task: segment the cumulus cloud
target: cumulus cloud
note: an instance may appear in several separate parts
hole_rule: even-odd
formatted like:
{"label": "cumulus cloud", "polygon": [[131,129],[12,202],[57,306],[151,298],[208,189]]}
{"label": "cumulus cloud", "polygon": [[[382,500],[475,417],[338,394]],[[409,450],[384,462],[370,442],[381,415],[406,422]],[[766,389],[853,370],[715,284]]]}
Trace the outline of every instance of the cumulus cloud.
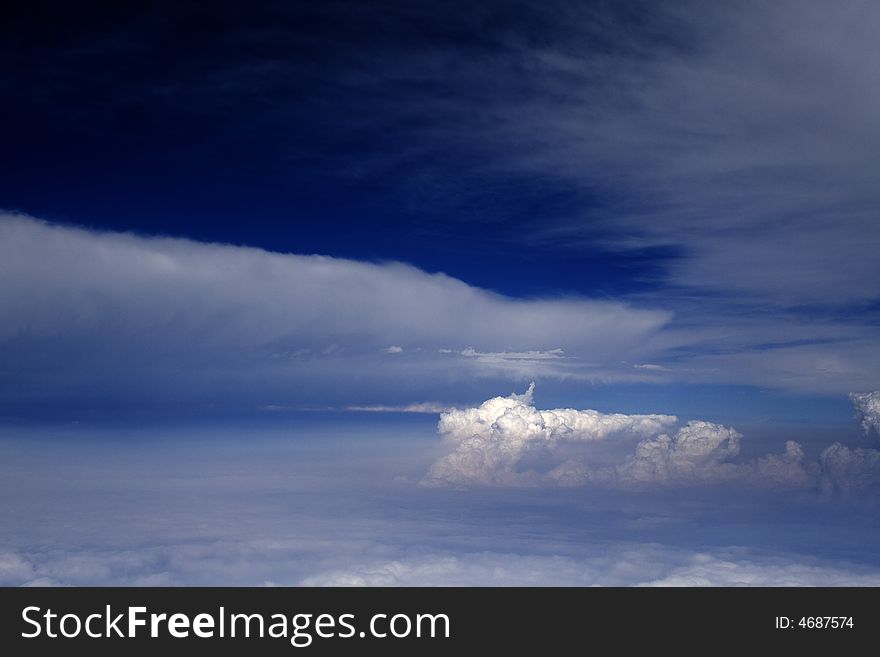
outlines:
{"label": "cumulus cloud", "polygon": [[[293,395],[298,402],[379,404],[408,403],[415,394],[436,396],[438,381],[453,382],[481,377],[514,380],[539,370],[543,376],[567,376],[569,372],[552,366],[564,347],[566,368],[575,363],[612,363],[616,357],[640,344],[669,320],[669,312],[637,309],[620,303],[579,299],[516,300],[473,287],[442,274],[429,274],[404,264],[359,262],[329,257],[272,253],[256,249],[167,238],[96,232],[6,214],[0,219],[0,357],[6,366],[0,376],[0,401],[19,404],[76,397],[78,402],[112,399],[137,403],[182,402],[290,405]],[[507,351],[531,356],[516,359],[515,372],[506,367],[513,356],[489,357]]]}
{"label": "cumulus cloud", "polygon": [[519,468],[529,452],[538,457],[546,456],[552,459],[566,444],[602,440],[613,434],[649,435],[676,421],[675,416],[606,414],[591,410],[561,409],[537,411],[532,401],[534,386],[533,382],[525,393],[489,399],[476,408],[456,409],[442,413],[437,429],[454,450],[433,464],[425,480],[426,484],[450,484],[527,485],[539,483],[543,478],[539,473]]}
{"label": "cumulus cloud", "polygon": [[742,436],[734,429],[703,421],[691,421],[672,436],[664,435],[641,441],[622,465],[614,469],[601,471],[596,478],[621,487],[632,488],[660,486],[679,486],[701,484],[716,484],[736,482],[764,486],[805,487],[811,483],[811,474],[805,466],[803,449],[797,441],[787,440],[784,453],[766,455],[745,463],[731,462],[739,455]]}
{"label": "cumulus cloud", "polygon": [[851,393],[850,398],[855,407],[857,418],[866,434],[873,432],[880,436],[880,391],[874,391],[865,393]]}
{"label": "cumulus cloud", "polygon": [[[820,485],[826,489],[858,489],[880,483],[880,450],[852,449],[838,443],[824,450],[817,463],[807,460],[800,442],[786,440],[783,452],[766,454],[744,462],[740,457],[742,435],[733,428],[706,421],[691,420],[671,434],[663,432],[667,426],[678,422],[675,416],[604,414],[590,410],[557,409],[544,411],[534,408],[532,383],[525,394],[491,398],[476,408],[450,410],[442,414],[437,429],[450,451],[433,463],[422,484],[437,486],[598,486],[625,489],[677,488],[700,485],[735,485],[748,487],[806,489]],[[590,450],[574,448],[601,440],[615,434],[625,447],[628,438],[641,438],[621,462],[610,465],[592,463]]]}
{"label": "cumulus cloud", "polygon": [[728,478],[734,465],[725,462],[738,455],[742,436],[733,429],[702,421],[693,421],[677,431],[673,438],[665,434],[639,442],[634,454],[618,470],[618,476],[626,482],[639,483],[663,483],[682,480],[714,480]]}
{"label": "cumulus cloud", "polygon": [[[839,442],[835,442],[821,452],[819,459],[821,470],[821,484],[825,490],[856,491],[880,486],[880,450],[872,448],[850,447]],[[850,398],[856,411],[856,417],[865,433],[880,432],[880,391],[865,393],[851,393]]]}
{"label": "cumulus cloud", "polygon": [[850,448],[838,442],[824,449],[820,456],[820,462],[822,467],[823,485],[831,489],[852,490],[862,489],[874,486],[880,486],[880,450],[867,448]]}

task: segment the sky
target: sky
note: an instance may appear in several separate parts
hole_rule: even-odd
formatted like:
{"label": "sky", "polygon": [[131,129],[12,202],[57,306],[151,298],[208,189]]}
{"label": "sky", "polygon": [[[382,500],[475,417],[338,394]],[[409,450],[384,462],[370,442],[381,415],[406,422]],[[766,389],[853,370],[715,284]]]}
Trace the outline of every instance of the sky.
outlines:
{"label": "sky", "polygon": [[880,582],[880,449],[880,194],[874,173],[880,169],[880,10],[870,2],[553,2],[272,2],[34,3],[2,9],[0,52],[0,367],[0,584],[815,584]]}

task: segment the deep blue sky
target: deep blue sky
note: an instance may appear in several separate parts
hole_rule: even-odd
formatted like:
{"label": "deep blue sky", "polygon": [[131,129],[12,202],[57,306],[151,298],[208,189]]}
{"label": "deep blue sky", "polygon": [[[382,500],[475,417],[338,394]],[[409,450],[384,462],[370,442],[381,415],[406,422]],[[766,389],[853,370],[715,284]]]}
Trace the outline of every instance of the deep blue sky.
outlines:
{"label": "deep blue sky", "polygon": [[21,2],[0,11],[0,506],[0,584],[799,584],[878,585],[880,469],[880,185],[880,4],[868,2],[439,1],[179,2]]}
{"label": "deep blue sky", "polygon": [[[157,381],[177,380],[173,404],[229,404],[290,406],[284,381],[296,381],[308,407],[479,401],[492,392],[507,393],[535,379],[554,403],[613,399],[690,409],[701,398],[706,413],[717,413],[733,390],[747,389],[756,422],[773,414],[815,416],[815,408],[835,409],[825,419],[846,422],[847,393],[880,387],[880,266],[876,184],[879,101],[872,9],[855,3],[833,12],[779,4],[560,2],[275,2],[29,3],[3,9],[0,45],[0,210],[48,221],[53,231],[28,225],[7,245],[22,261],[10,265],[8,371],[0,371],[0,402],[8,408],[40,407],[50,396],[59,407],[169,402]],[[382,266],[375,281],[366,270],[324,289],[320,271],[308,269],[278,279],[265,253],[227,268],[233,250],[195,257],[205,241],[371,262],[400,261],[505,295],[501,311],[490,297],[468,306],[472,291]],[[169,251],[178,278],[168,284],[147,240],[130,254],[107,231],[187,238],[187,253]],[[286,363],[234,391],[233,380],[248,381],[242,361],[217,363],[231,354],[233,360]],[[525,310],[512,299],[563,299],[550,313],[538,303]],[[45,336],[74,325],[82,319],[83,331],[48,343]],[[216,274],[208,303],[200,276]],[[400,347],[394,368],[386,370],[389,347]],[[632,395],[616,385],[648,384]],[[415,314],[417,329],[399,318]],[[223,380],[224,396],[209,391]]]}
{"label": "deep blue sky", "polygon": [[[615,254],[583,242],[578,249],[520,239],[526,227],[566,220],[604,209],[605,199],[552,176],[499,169],[479,144],[441,140],[431,134],[435,122],[455,130],[458,119],[431,110],[432,103],[469,107],[491,91],[448,71],[449,79],[417,80],[387,78],[383,62],[435,57],[450,49],[475,59],[495,57],[516,46],[548,43],[560,36],[552,10],[519,3],[354,3],[251,3],[155,3],[53,3],[51,12],[31,3],[19,11],[4,9],[0,130],[5,154],[0,186],[1,206],[51,220],[108,229],[156,233],[263,247],[270,250],[404,261],[512,295],[574,293],[613,294],[642,288],[666,248]],[[635,7],[611,12],[628,29],[639,30],[639,12]],[[588,47],[603,51],[615,46],[599,36]],[[503,94],[526,95],[535,92],[525,83]]]}

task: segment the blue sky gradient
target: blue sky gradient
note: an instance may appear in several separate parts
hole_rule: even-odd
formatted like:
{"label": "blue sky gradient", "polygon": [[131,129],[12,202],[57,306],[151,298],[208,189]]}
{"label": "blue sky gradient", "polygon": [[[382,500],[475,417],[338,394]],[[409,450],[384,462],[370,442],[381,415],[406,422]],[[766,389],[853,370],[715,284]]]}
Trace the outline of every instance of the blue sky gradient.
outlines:
{"label": "blue sky gradient", "polygon": [[[880,10],[869,2],[548,2],[331,2],[180,2],[23,5],[3,10],[0,68],[0,440],[5,535],[0,550],[1,583],[518,583],[591,583],[878,583],[876,499],[880,484],[880,195],[874,174],[880,167]],[[175,510],[163,490],[169,486],[191,501]],[[630,555],[609,566],[608,550]],[[127,503],[101,501],[122,491]]]}

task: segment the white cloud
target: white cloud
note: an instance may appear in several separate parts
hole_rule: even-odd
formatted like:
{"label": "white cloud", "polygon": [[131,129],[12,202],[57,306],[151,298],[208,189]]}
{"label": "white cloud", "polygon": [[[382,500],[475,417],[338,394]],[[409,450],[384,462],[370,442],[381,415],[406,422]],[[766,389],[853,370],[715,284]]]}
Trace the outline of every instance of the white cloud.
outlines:
{"label": "white cloud", "polygon": [[[376,264],[328,257],[271,253],[259,249],[69,228],[9,214],[0,216],[0,357],[15,378],[0,378],[0,398],[36,401],[65,398],[75,386],[79,400],[180,401],[197,397],[199,402],[235,401],[255,406],[339,401],[362,404],[366,395],[379,394],[378,404],[408,403],[414,395],[436,395],[438,388],[476,377],[515,380],[527,375],[564,376],[579,363],[614,363],[619,354],[638,346],[670,320],[669,312],[635,309],[625,304],[581,299],[516,300],[473,287],[442,274],[429,274],[401,263]],[[454,347],[458,355],[439,352]]]}
{"label": "white cloud", "polygon": [[850,448],[838,442],[824,449],[820,456],[820,463],[822,467],[823,485],[829,489],[850,490],[856,490],[880,485],[880,450],[867,448]]}
{"label": "white cloud", "polygon": [[733,429],[702,421],[691,421],[671,437],[665,434],[641,441],[634,452],[616,472],[619,481],[625,484],[662,484],[685,481],[714,481],[730,479],[737,466],[725,462],[738,455],[742,436]]}
{"label": "white cloud", "polygon": [[608,361],[604,362],[606,369],[600,369],[595,362],[581,358],[567,357],[563,348],[543,350],[511,351],[479,351],[469,347],[457,353],[463,357],[472,360],[488,371],[497,372],[518,380],[526,380],[540,376],[562,379],[585,379],[609,377],[613,379],[625,376],[622,372],[613,374],[607,369]]}
{"label": "white cloud", "polygon": [[[880,483],[880,450],[851,449],[839,444],[825,449],[818,462],[807,462],[802,444],[788,439],[781,453],[769,453],[744,462],[739,457],[743,435],[732,428],[701,420],[690,421],[672,434],[660,433],[669,425],[678,422],[675,416],[603,414],[596,411],[567,409],[537,410],[533,404],[534,383],[525,394],[493,398],[474,408],[450,410],[442,414],[437,428],[449,451],[433,463],[422,483],[431,486],[597,486],[633,490],[727,484],[744,487],[808,489],[821,485],[826,489],[860,488]],[[624,447],[630,437],[642,438],[622,461],[611,465],[592,463],[589,445],[615,434]]]}
{"label": "white cloud", "polygon": [[16,585],[28,582],[36,578],[36,573],[32,564],[20,554],[9,550],[0,552],[0,585],[7,586],[11,584]]}
{"label": "white cloud", "polygon": [[[76,229],[6,214],[0,218],[0,358],[14,375],[0,376],[0,398],[23,409],[25,402],[64,401],[75,389],[79,402],[184,403],[260,406],[405,406],[418,399],[452,398],[463,382],[479,381],[488,390],[505,381],[521,383],[539,377],[579,382],[678,381],[769,384],[795,390],[845,391],[871,384],[878,356],[875,332],[835,323],[812,326],[786,321],[774,326],[705,313],[682,326],[669,326],[673,313],[619,303],[581,299],[512,299],[398,263],[375,264],[335,258],[271,253],[258,249]],[[794,344],[754,351],[753,344],[772,342],[783,328]],[[677,355],[674,368],[662,358]]]}
{"label": "white cloud", "polygon": [[752,558],[735,555],[716,556],[711,554],[699,553],[690,558],[690,563],[672,570],[662,578],[642,583],[646,586],[675,586],[688,587],[723,586],[727,587],[758,586],[877,586],[880,582],[880,572],[874,569],[855,569],[843,563],[830,563],[817,560],[810,562],[776,558]]}
{"label": "white cloud", "polygon": [[537,360],[554,360],[564,358],[564,350],[559,348],[545,351],[533,350],[522,352],[491,352],[485,353],[479,352],[470,347],[462,350],[461,354],[464,356],[487,360],[511,360],[515,361],[522,360],[530,361]]}
{"label": "white cloud", "polygon": [[[777,554],[770,556],[749,550],[725,548],[712,551],[696,551],[668,546],[621,543],[584,545],[579,556],[488,551],[454,554],[435,552],[414,557],[403,552],[393,559],[359,558],[354,553],[335,556],[336,565],[324,564],[302,545],[292,541],[254,540],[130,547],[114,550],[85,545],[61,552],[28,556],[9,551],[0,553],[0,584],[7,586],[154,586],[217,585],[226,582],[255,586],[276,584],[310,586],[539,586],[880,586],[880,569],[839,559],[818,559],[799,554]],[[294,579],[284,560],[307,560],[310,574]]]}
{"label": "white cloud", "polygon": [[746,463],[731,462],[739,454],[742,435],[731,428],[703,421],[691,421],[672,436],[664,435],[641,441],[622,465],[616,468],[599,472],[595,477],[599,481],[626,488],[665,486],[681,486],[701,484],[746,483],[761,486],[805,487],[811,483],[811,476],[805,468],[803,448],[795,441],[787,441],[783,454],[770,454]]}
{"label": "white cloud", "polygon": [[[307,430],[305,436],[288,426],[265,433],[249,424],[197,431],[93,429],[6,429],[0,433],[0,527],[0,585],[257,585],[268,584],[507,585],[788,584],[878,583],[876,498],[867,494],[823,496],[799,491],[753,491],[752,487],[690,490],[669,487],[647,493],[596,487],[585,489],[473,489],[468,491],[417,487],[412,482],[429,466],[431,437],[386,425],[374,431]],[[578,441],[602,448],[618,441]]]}
{"label": "white cloud", "polygon": [[[837,442],[822,450],[819,459],[821,470],[821,482],[824,490],[856,491],[874,487],[880,487],[880,450],[871,448],[851,447]],[[851,393],[850,398],[856,410],[856,417],[865,433],[869,434],[872,430],[880,433],[880,391],[865,393]]]}
{"label": "white cloud", "polygon": [[449,410],[450,406],[441,404],[437,402],[419,402],[417,403],[402,405],[377,405],[355,406],[348,406],[346,410],[360,412],[393,413],[439,414]]}
{"label": "white cloud", "polygon": [[874,391],[865,393],[851,393],[850,398],[855,407],[858,419],[865,433],[868,434],[873,430],[876,434],[880,435],[880,391]]}
{"label": "white cloud", "polygon": [[533,382],[524,394],[492,398],[475,408],[449,410],[442,414],[438,426],[439,433],[451,444],[454,450],[433,464],[424,483],[431,485],[481,485],[533,485],[545,478],[535,472],[519,470],[519,466],[530,451],[545,451],[552,458],[563,444],[603,440],[613,434],[649,435],[676,421],[675,416],[606,414],[591,410],[561,409],[537,411],[532,402],[534,387]]}
{"label": "white cloud", "polygon": [[746,483],[750,481],[767,486],[776,486],[800,488],[809,486],[813,484],[817,471],[816,464],[806,462],[803,447],[793,439],[785,442],[785,451],[780,454],[769,454],[758,458],[747,466],[745,477]]}
{"label": "white cloud", "polygon": [[768,557],[741,550],[722,550],[714,553],[677,550],[662,547],[625,544],[610,546],[579,558],[483,552],[458,556],[438,555],[354,565],[347,568],[317,574],[304,579],[301,584],[307,586],[790,586],[877,586],[880,582],[880,573],[877,569],[843,562],[804,558],[798,555]]}

